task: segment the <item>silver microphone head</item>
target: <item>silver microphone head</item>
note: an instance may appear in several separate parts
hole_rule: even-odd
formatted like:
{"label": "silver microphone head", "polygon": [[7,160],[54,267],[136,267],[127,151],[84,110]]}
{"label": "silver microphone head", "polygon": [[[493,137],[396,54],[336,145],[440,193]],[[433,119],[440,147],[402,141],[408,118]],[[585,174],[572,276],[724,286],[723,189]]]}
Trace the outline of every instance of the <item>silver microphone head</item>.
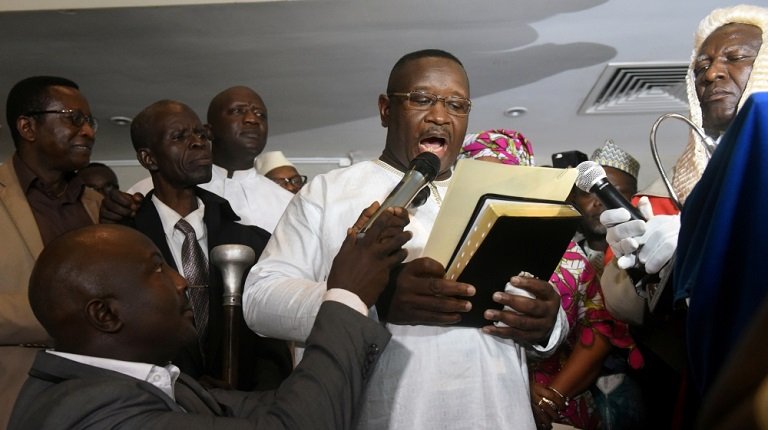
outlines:
{"label": "silver microphone head", "polygon": [[411,162],[409,167],[423,174],[427,182],[432,182],[439,173],[440,165],[440,160],[438,156],[431,152],[422,152],[415,157]]}
{"label": "silver microphone head", "polygon": [[585,161],[576,166],[578,174],[575,184],[581,191],[590,192],[590,189],[599,181],[607,176],[602,166],[593,161]]}

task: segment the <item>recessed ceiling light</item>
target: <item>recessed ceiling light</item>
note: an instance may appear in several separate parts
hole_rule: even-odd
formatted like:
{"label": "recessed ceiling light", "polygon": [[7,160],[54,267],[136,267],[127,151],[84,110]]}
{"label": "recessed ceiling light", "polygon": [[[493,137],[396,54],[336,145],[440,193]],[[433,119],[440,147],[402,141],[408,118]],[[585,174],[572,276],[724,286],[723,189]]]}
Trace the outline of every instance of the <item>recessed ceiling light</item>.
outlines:
{"label": "recessed ceiling light", "polygon": [[120,126],[126,126],[131,124],[132,120],[132,118],[124,116],[113,116],[108,119],[114,124]]}
{"label": "recessed ceiling light", "polygon": [[528,109],[524,107],[511,107],[507,109],[506,109],[503,114],[508,117],[512,118],[516,118],[525,115],[528,111]]}

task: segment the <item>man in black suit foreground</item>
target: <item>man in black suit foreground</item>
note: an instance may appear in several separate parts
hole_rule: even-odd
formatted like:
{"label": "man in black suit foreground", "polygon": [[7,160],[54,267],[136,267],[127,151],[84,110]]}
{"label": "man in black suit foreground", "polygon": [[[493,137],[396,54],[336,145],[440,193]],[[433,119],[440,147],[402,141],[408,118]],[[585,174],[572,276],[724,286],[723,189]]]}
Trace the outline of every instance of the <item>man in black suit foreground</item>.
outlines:
{"label": "man in black suit foreground", "polygon": [[[17,400],[8,429],[76,429],[99,428],[152,429],[182,428],[186,430],[216,428],[239,429],[343,429],[352,427],[364,385],[380,353],[389,340],[389,333],[379,324],[346,305],[329,298],[320,309],[302,362],[276,392],[207,391],[169,362],[185,344],[197,341],[191,308],[186,297],[187,282],[167,264],[156,246],[138,231],[119,225],[96,225],[70,232],[51,242],[42,252],[31,275],[29,295],[34,314],[55,340],[56,350],[40,351]],[[334,262],[328,281],[330,291],[356,294],[367,307],[373,304],[388,281],[390,269],[406,257],[402,246],[411,236],[402,229],[408,223],[406,213],[400,209],[384,213],[363,238],[357,239],[352,228]],[[371,215],[374,205],[363,214]]]}

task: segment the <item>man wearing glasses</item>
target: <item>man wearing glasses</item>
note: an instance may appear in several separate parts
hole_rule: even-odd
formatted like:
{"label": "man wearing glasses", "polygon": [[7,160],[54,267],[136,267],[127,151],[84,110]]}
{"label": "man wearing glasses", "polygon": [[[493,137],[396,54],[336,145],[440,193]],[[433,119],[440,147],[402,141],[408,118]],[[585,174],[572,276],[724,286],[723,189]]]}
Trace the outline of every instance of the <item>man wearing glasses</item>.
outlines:
{"label": "man wearing glasses", "polygon": [[[467,75],[459,60],[443,50],[424,50],[405,55],[393,67],[386,92],[377,98],[382,126],[387,128],[386,143],[380,159],[359,163],[315,177],[287,208],[261,258],[246,280],[243,312],[250,327],[261,334],[303,342],[308,335],[323,296],[331,263],[346,234],[339,226],[354,224],[356,214],[375,200],[381,202],[400,181],[413,158],[428,150],[440,158],[440,174],[430,186],[430,195],[423,205],[411,211],[408,229],[414,235],[406,245],[409,260],[393,276],[393,300],[377,302],[378,316],[393,334],[392,342],[381,358],[367,389],[359,429],[444,429],[497,428],[520,429],[535,427],[530,404],[527,370],[522,343],[543,352],[552,351],[567,332],[567,322],[560,310],[559,296],[546,281],[514,277],[511,283],[534,294],[535,300],[498,293],[497,301],[521,312],[487,311],[488,325],[481,329],[454,326],[471,304],[464,299],[475,294],[475,287],[443,279],[444,267],[430,258],[420,258],[451,178],[451,171],[465,135],[471,105]],[[508,327],[493,326],[494,321],[504,322]]]}
{"label": "man wearing glasses", "polygon": [[74,82],[60,77],[37,76],[25,79],[17,83],[9,93],[6,106],[6,117],[16,152],[0,166],[0,236],[3,244],[0,248],[0,388],[0,428],[5,428],[13,404],[37,350],[50,342],[48,336],[31,311],[27,296],[27,285],[35,260],[45,245],[63,233],[97,222],[101,195],[85,186],[73,172],[89,164],[97,123],[91,115],[89,104]]}
{"label": "man wearing glasses", "polygon": [[256,158],[254,164],[257,172],[294,194],[298,193],[307,181],[307,176],[299,174],[296,168],[284,155],[281,151],[272,151],[263,153]]}

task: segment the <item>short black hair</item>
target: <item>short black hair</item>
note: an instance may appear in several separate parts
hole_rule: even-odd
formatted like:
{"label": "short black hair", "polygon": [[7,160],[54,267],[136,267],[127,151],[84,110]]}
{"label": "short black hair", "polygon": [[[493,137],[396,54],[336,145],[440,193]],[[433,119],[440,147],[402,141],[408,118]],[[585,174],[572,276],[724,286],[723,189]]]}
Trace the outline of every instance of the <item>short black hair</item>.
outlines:
{"label": "short black hair", "polygon": [[458,58],[452,54],[446,51],[438,49],[425,49],[416,51],[406,54],[397,61],[390,72],[387,88],[387,93],[391,93],[400,89],[394,87],[393,78],[396,74],[403,66],[412,61],[424,58],[444,58],[455,62],[464,69],[464,66]]}
{"label": "short black hair", "polygon": [[18,118],[28,112],[45,110],[50,98],[49,88],[53,86],[60,86],[72,88],[79,90],[79,86],[74,82],[68,79],[54,76],[33,76],[20,81],[13,86],[8,95],[6,103],[6,120],[10,130],[12,138],[16,147],[18,147],[21,137],[16,127],[16,122]]}
{"label": "short black hair", "polygon": [[86,166],[78,170],[81,171],[88,168],[102,167],[106,167],[108,168],[110,167],[105,164],[100,162],[91,162]]}
{"label": "short black hair", "polygon": [[149,148],[155,138],[154,134],[154,115],[158,109],[171,104],[183,104],[174,100],[164,99],[153,103],[146,107],[136,115],[131,123],[130,132],[131,141],[136,152],[143,148]]}

